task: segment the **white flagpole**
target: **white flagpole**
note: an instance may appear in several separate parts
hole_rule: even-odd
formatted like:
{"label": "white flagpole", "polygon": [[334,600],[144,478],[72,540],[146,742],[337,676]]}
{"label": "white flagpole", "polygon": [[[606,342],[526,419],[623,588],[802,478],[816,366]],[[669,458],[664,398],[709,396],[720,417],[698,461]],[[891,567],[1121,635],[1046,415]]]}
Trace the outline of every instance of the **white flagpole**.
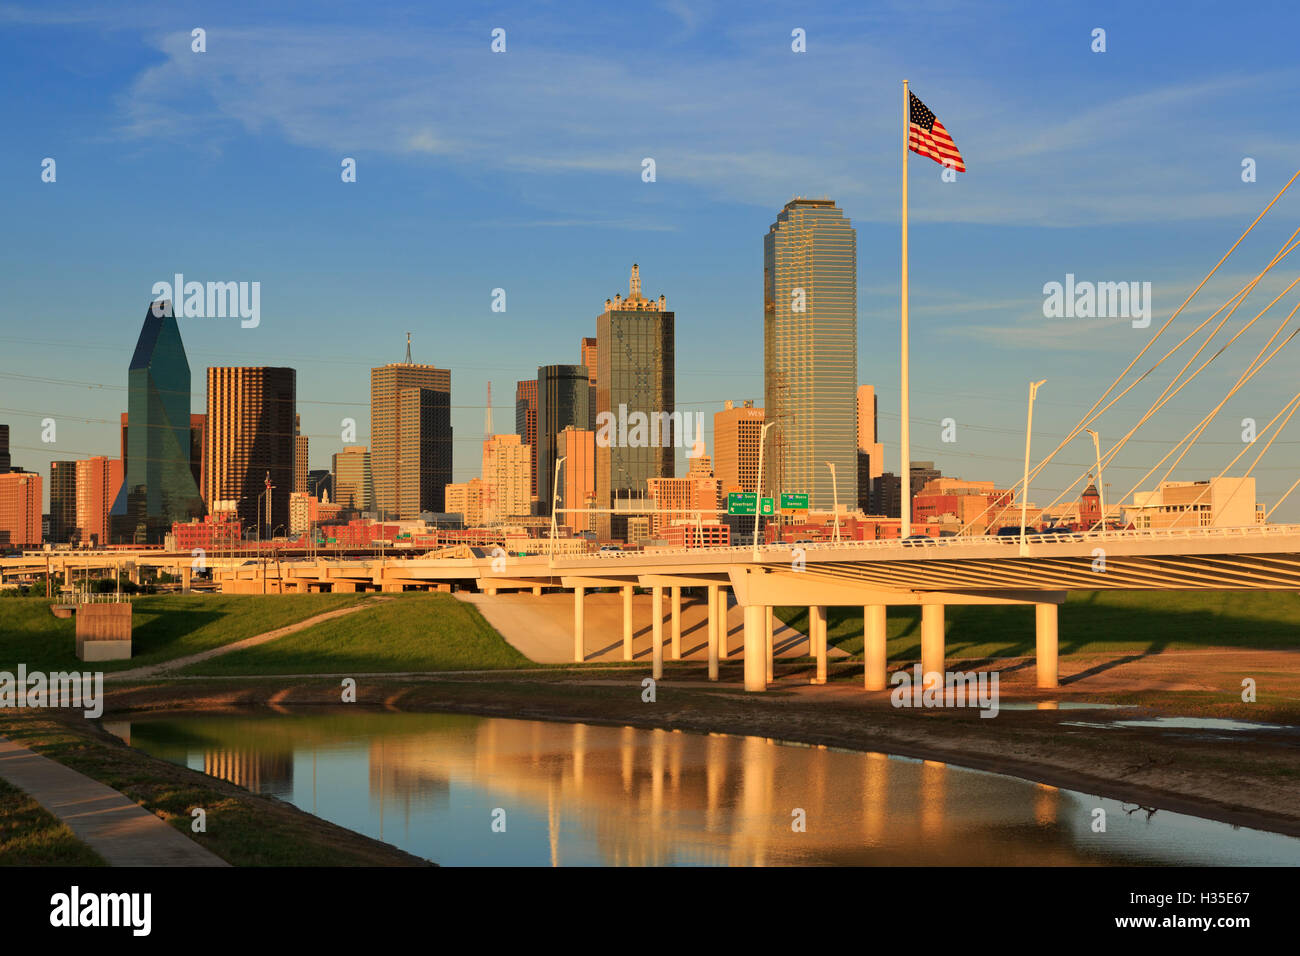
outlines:
{"label": "white flagpole", "polygon": [[908,160],[910,129],[910,97],[908,81],[903,80],[903,136],[901,270],[901,403],[900,407],[901,427],[900,445],[901,519],[901,537],[906,538],[911,534],[910,440],[909,394],[909,333],[908,329],[909,313],[908,236]]}

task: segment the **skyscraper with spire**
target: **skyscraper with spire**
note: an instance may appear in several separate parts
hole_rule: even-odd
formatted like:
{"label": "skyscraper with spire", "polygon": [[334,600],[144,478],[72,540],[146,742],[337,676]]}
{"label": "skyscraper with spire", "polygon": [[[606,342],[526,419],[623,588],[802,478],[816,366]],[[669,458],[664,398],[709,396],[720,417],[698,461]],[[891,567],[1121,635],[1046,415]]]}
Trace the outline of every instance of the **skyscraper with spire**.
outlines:
{"label": "skyscraper with spire", "polygon": [[[597,317],[597,357],[596,388],[597,422],[605,412],[616,418],[642,413],[648,417],[675,412],[675,314],[666,309],[666,298],[650,299],[642,295],[638,264],[632,264],[628,298],[619,295],[605,301],[605,311]],[[599,426],[596,453],[596,506],[610,509],[617,497],[645,497],[648,478],[675,477],[674,447],[680,440],[676,434],[661,435],[659,444],[626,441],[624,429],[612,430],[607,440],[599,440]],[[623,529],[606,514],[597,518],[598,532],[602,537],[624,537]]]}
{"label": "skyscraper with spire", "polygon": [[414,519],[424,512],[445,512],[445,487],[452,477],[452,428],[450,420],[451,370],[412,363],[408,332],[406,361],[371,369],[371,439],[370,454],[375,506],[384,518]]}
{"label": "skyscraper with spire", "polygon": [[190,407],[191,403],[191,372],[170,300],[161,300],[149,306],[128,371],[128,415],[130,424],[124,480],[110,512],[110,535],[114,543],[160,544],[174,522],[182,522],[203,516],[203,504],[191,467]]}

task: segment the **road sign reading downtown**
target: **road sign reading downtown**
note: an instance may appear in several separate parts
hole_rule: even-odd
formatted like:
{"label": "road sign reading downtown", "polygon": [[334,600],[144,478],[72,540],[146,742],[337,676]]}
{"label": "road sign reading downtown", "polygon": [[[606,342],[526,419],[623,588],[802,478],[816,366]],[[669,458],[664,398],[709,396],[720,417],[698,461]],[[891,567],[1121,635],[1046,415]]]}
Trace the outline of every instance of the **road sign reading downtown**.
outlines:
{"label": "road sign reading downtown", "polygon": [[730,492],[728,496],[728,515],[755,515],[757,504],[757,493],[745,492]]}
{"label": "road sign reading downtown", "polygon": [[809,507],[808,493],[782,493],[780,506],[782,510],[790,510],[807,511]]}

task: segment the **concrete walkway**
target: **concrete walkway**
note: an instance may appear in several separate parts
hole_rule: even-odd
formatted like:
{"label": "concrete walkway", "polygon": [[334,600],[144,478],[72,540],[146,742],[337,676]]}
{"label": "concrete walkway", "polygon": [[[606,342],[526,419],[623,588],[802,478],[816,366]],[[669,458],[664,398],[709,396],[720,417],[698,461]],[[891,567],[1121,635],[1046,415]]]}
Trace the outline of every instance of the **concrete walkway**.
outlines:
{"label": "concrete walkway", "polygon": [[[536,597],[529,592],[505,592],[494,596],[471,592],[456,592],[454,596],[477,607],[489,624],[520,652],[537,663],[573,663],[573,592],[551,592]],[[584,628],[588,662],[622,662],[623,606],[621,592],[588,593],[584,599]],[[683,598],[681,611],[682,631],[682,660],[707,662],[708,624],[705,601]],[[652,648],[652,597],[648,594],[633,595],[633,656],[636,661],[650,660]],[[774,654],[778,657],[799,657],[808,655],[808,637],[776,619],[774,623]],[[731,602],[727,617],[727,657],[729,661],[743,656],[743,608]],[[672,633],[671,618],[671,595],[665,592],[663,604],[665,660],[669,659]],[[832,658],[848,656],[844,652],[832,646],[827,655]]]}
{"label": "concrete walkway", "polygon": [[228,864],[119,792],[80,773],[0,736],[0,777],[21,790],[68,826],[74,834],[113,866],[224,866]]}
{"label": "concrete walkway", "polygon": [[369,599],[347,607],[319,614],[301,621],[238,641],[153,665],[105,674],[105,681],[140,679],[159,676],[211,658],[249,647],[256,646],[336,618],[358,612],[393,599],[386,597]]}

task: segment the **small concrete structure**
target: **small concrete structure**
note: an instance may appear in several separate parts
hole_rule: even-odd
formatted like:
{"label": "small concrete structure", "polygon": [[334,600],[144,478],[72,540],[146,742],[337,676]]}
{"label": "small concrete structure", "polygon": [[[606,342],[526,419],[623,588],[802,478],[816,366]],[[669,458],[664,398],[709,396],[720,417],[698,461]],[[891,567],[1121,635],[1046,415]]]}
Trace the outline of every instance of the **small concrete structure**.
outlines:
{"label": "small concrete structure", "polygon": [[76,615],[76,652],[78,659],[85,661],[99,661],[129,659],[132,655],[132,605],[128,602],[113,603],[88,603],[79,606]]}

